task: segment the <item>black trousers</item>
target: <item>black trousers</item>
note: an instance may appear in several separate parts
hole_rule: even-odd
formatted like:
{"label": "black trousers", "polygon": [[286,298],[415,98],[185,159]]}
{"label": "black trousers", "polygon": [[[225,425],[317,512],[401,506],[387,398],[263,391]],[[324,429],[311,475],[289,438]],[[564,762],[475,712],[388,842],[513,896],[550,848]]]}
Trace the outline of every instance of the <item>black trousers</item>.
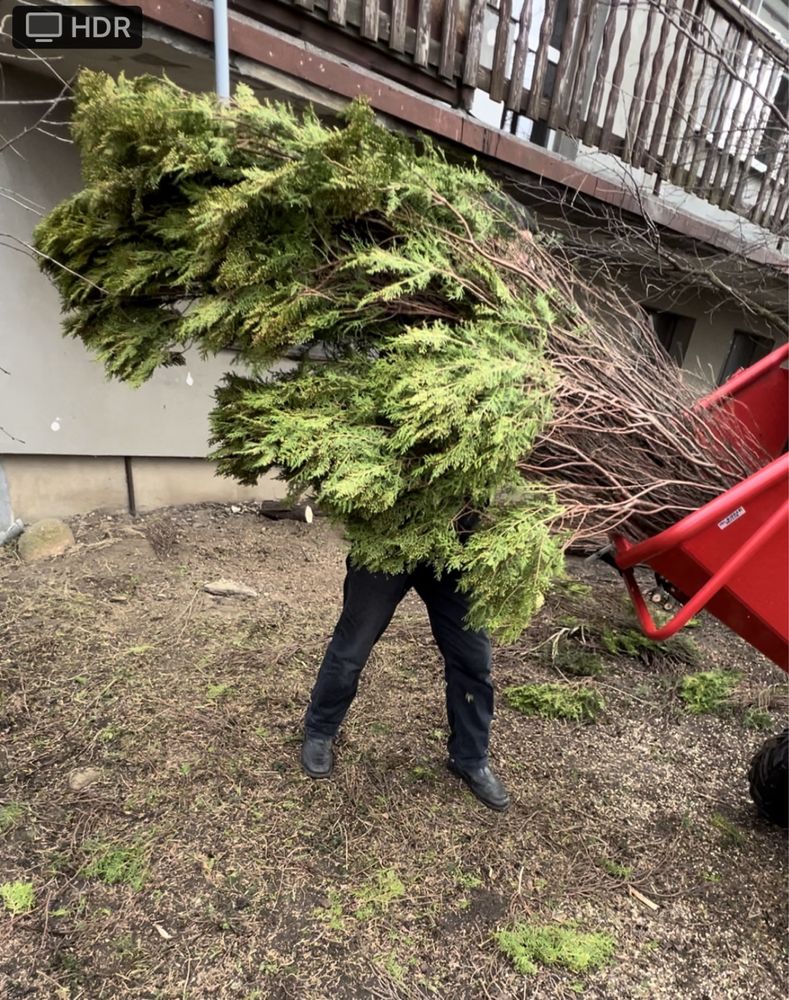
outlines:
{"label": "black trousers", "polygon": [[342,612],[319,670],[305,719],[305,729],[310,734],[334,736],[355,697],[361,672],[375,644],[387,628],[398,605],[412,586],[426,604],[433,635],[445,662],[446,704],[449,732],[448,749],[451,757],[467,769],[487,764],[489,732],[493,714],[493,688],[490,676],[491,646],[486,632],[465,629],[463,622],[468,609],[467,599],[457,588],[457,575],[451,574],[438,578],[428,566],[419,565],[414,572],[390,575],[353,567],[348,559]]}

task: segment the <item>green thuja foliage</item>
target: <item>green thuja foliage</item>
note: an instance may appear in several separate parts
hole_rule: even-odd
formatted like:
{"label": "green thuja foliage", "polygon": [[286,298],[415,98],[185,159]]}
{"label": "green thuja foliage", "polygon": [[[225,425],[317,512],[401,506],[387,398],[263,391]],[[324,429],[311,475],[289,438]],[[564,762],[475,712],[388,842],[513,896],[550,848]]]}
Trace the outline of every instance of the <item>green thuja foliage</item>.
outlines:
{"label": "green thuja foliage", "polygon": [[[568,308],[510,276],[505,284],[490,249],[524,223],[494,182],[473,164],[456,165],[426,138],[415,143],[381,128],[369,107],[358,102],[334,123],[277,103],[261,104],[246,87],[226,106],[149,76],[131,80],[85,71],[78,80],[73,134],[82,154],[84,188],[61,204],[39,225],[35,237],[44,268],[61,291],[67,333],[81,339],[114,378],[139,386],[161,366],[180,364],[187,348],[209,356],[232,346],[245,371],[229,373],[218,388],[211,424],[219,472],[250,485],[272,467],[280,468],[293,493],[312,490],[324,511],[345,523],[355,562],[377,570],[398,571],[427,559],[440,572],[455,570],[473,597],[471,625],[488,625],[512,639],[526,625],[561,566],[561,541],[546,528],[560,513],[550,489],[523,483],[515,467],[550,418],[555,374],[544,355],[547,332]],[[456,530],[460,520],[473,511],[480,515],[479,528],[463,543]]]}

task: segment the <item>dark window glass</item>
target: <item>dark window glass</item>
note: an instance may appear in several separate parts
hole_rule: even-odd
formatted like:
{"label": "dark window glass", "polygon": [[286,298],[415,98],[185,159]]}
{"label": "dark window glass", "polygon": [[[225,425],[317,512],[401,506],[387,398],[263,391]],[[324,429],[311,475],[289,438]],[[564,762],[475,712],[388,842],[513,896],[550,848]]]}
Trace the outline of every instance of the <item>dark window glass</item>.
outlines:
{"label": "dark window glass", "polygon": [[742,331],[735,331],[732,337],[728,354],[720,373],[717,384],[722,384],[738,371],[755,363],[773,350],[774,342],[769,338]]}
{"label": "dark window glass", "polygon": [[682,365],[689,343],[695,321],[691,318],[672,312],[645,307],[650,319],[657,338],[659,342],[666,352],[678,366]]}

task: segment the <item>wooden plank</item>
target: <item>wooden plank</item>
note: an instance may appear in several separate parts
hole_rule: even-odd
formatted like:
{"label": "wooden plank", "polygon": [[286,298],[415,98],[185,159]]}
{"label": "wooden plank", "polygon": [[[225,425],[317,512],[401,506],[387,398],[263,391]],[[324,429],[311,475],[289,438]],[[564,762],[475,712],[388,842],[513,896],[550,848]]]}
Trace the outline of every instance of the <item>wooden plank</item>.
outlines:
{"label": "wooden plank", "polygon": [[377,42],[378,38],[379,24],[379,4],[378,0],[363,0],[362,13],[361,34],[363,38]]}
{"label": "wooden plank", "polygon": [[586,144],[591,144],[591,136],[597,125],[602,103],[603,89],[607,80],[613,36],[618,12],[619,0],[611,0],[603,31],[600,59],[595,76],[582,140]]}
{"label": "wooden plank", "polygon": [[[715,59],[715,74],[707,98],[706,105],[699,135],[694,137],[694,147],[688,174],[693,180],[695,190],[701,185],[701,179],[697,177],[702,155],[709,155],[707,148],[708,141],[707,137],[711,129],[714,116],[718,108],[720,99],[726,83],[727,76],[726,71],[718,59]],[[723,51],[729,51],[737,35],[737,27],[729,21],[722,45]],[[717,25],[714,19],[710,31],[715,33]]]}
{"label": "wooden plank", "polygon": [[344,26],[346,22],[346,0],[329,0],[329,5],[328,14],[330,22]]}
{"label": "wooden plank", "polygon": [[619,41],[617,57],[608,98],[600,142],[600,149],[607,149],[609,140],[612,133],[617,108],[622,92],[621,88],[632,35],[632,24],[637,4],[630,2],[627,7],[625,22]]}
{"label": "wooden plank", "polygon": [[431,0],[419,0],[415,45],[414,56],[414,61],[416,65],[426,67],[428,62],[430,43],[430,28]]}
{"label": "wooden plank", "polygon": [[536,121],[541,117],[540,106],[543,95],[545,77],[548,58],[548,50],[551,40],[556,4],[546,2],[535,61],[534,71],[531,83],[531,98],[528,111],[529,117]]}
{"label": "wooden plank", "polygon": [[736,129],[736,143],[735,152],[726,174],[721,181],[722,191],[720,205],[723,210],[727,210],[730,204],[736,178],[750,151],[754,132],[758,132],[757,91],[766,67],[768,55],[753,43],[747,73],[745,79],[750,81],[756,77],[753,86],[743,86],[733,122]]}
{"label": "wooden plank", "polygon": [[626,128],[624,153],[622,158],[627,162],[631,162],[631,156],[635,149],[638,125],[641,114],[644,91],[648,81],[647,73],[650,66],[650,52],[654,22],[657,12],[656,4],[650,3],[646,24],[639,52],[639,59],[631,105]]}
{"label": "wooden plank", "polygon": [[470,15],[463,72],[463,82],[465,86],[473,87],[477,86],[481,53],[484,16],[487,5],[487,0],[474,0]]}
{"label": "wooden plank", "polygon": [[528,53],[528,44],[531,26],[533,6],[532,0],[524,0],[519,20],[519,31],[514,53],[512,71],[507,95],[506,106],[508,110],[520,112],[526,62]]}
{"label": "wooden plank", "polygon": [[442,28],[441,51],[439,70],[440,75],[447,79],[453,79],[457,36],[458,0],[448,0],[443,4],[444,12]]}
{"label": "wooden plank", "polygon": [[389,40],[389,47],[394,51],[402,53],[405,49],[406,21],[406,15],[407,11],[406,0],[392,0],[391,22]]}
{"label": "wooden plank", "polygon": [[577,136],[580,129],[584,98],[583,89],[585,85],[590,45],[590,39],[593,35],[593,26],[596,21],[598,8],[595,0],[583,0],[580,18],[581,23],[576,36],[577,40],[577,64],[572,89],[568,99],[569,117],[566,128],[570,135]]}
{"label": "wooden plank", "polygon": [[[702,44],[702,60],[696,83],[682,130],[682,136],[673,168],[669,177],[672,183],[681,184],[689,191],[694,190],[696,175],[691,172],[689,168],[691,149],[695,150],[695,138],[697,129],[701,126],[702,116],[702,98],[707,79],[708,66],[712,57],[717,64],[717,59],[711,52],[709,46]],[[714,37],[711,33],[711,27],[704,22],[706,11],[702,11],[698,26],[706,38]]]}
{"label": "wooden plank", "polygon": [[784,169],[783,176],[783,183],[781,187],[780,194],[775,210],[770,221],[770,227],[773,232],[786,234],[786,215],[789,208],[789,183],[786,172]]}
{"label": "wooden plank", "polygon": [[[743,82],[748,79],[753,66],[754,52],[757,46],[747,37],[736,71],[736,81],[732,80],[732,90],[740,82],[740,90],[735,104],[732,100],[730,92],[726,100],[731,116],[726,137],[726,151],[736,160],[739,150],[736,144],[738,140],[737,135],[743,97],[747,97],[747,85]],[[733,165],[726,157],[721,157],[718,161],[712,181],[712,191],[716,199],[716,203],[720,204],[724,194],[726,178]]]}
{"label": "wooden plank", "polygon": [[784,186],[787,182],[786,177],[786,170],[789,159],[789,135],[785,134],[782,141],[782,146],[775,158],[774,169],[770,171],[771,177],[768,189],[768,195],[764,200],[764,206],[759,213],[756,220],[759,225],[770,228],[777,214],[776,210],[781,201],[781,197],[784,192]]}
{"label": "wooden plank", "polygon": [[668,176],[675,161],[681,130],[687,120],[685,107],[693,76],[693,64],[699,50],[699,40],[702,35],[702,22],[705,0],[699,0],[690,22],[690,36],[686,40],[685,53],[679,77],[676,97],[669,122],[667,138],[661,163],[661,176]]}
{"label": "wooden plank", "polygon": [[[729,109],[731,94],[739,78],[739,69],[743,54],[748,42],[747,36],[740,32],[734,54],[730,61],[733,72],[727,69],[719,103],[711,129],[712,139],[707,153],[707,157],[698,190],[704,191],[710,186],[713,175],[713,171],[723,158],[726,149],[721,150],[719,142],[725,119]],[[711,190],[703,196],[711,199],[715,193]]]}
{"label": "wooden plank", "polygon": [[295,5],[303,9],[310,11],[314,10],[314,0],[295,0]]}
{"label": "wooden plank", "polygon": [[580,34],[580,16],[581,0],[569,0],[552,95],[547,118],[549,128],[557,129],[565,126],[569,117],[568,96],[573,87],[578,66],[576,41]]}
{"label": "wooden plank", "polygon": [[[643,107],[635,132],[635,140],[630,161],[633,166],[644,167],[653,114],[657,103],[657,89],[663,73],[663,68],[667,53],[669,33],[678,8],[678,0],[668,0],[665,10],[659,9],[662,16],[660,32],[655,51]],[[652,1],[658,6],[658,0]]]}
{"label": "wooden plank", "polygon": [[[663,131],[673,97],[674,85],[680,62],[685,53],[687,38],[685,34],[677,30],[673,51],[666,73],[658,108],[658,112],[648,149],[645,155],[647,170],[652,171],[656,169],[660,147],[663,142]],[[680,16],[680,23],[687,30],[693,7],[697,0],[684,0]]]}
{"label": "wooden plank", "polygon": [[[735,206],[741,204],[741,198],[755,158],[761,144],[764,130],[769,119],[770,111],[770,105],[764,101],[762,108],[755,125],[748,154],[739,178],[733,199]],[[783,67],[774,61],[765,92],[767,96],[775,95],[781,78],[783,74]]]}
{"label": "wooden plank", "polygon": [[502,101],[504,97],[507,58],[509,47],[512,7],[512,0],[501,0],[499,9],[489,92],[491,99],[496,102]]}

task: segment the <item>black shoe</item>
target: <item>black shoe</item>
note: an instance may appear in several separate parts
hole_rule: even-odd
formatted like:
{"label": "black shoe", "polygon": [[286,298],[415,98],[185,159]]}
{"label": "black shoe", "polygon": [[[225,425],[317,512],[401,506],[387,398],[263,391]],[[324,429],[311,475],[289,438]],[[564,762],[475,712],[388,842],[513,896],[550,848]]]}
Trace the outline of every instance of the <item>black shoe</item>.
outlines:
{"label": "black shoe", "polygon": [[302,767],[306,774],[315,779],[329,777],[332,771],[334,760],[332,747],[334,738],[317,735],[307,733],[303,742],[301,756]]}
{"label": "black shoe", "polygon": [[507,809],[510,803],[508,794],[503,784],[492,772],[488,766],[466,770],[459,766],[454,760],[450,758],[447,765],[449,770],[462,779],[476,798],[489,808],[498,811],[503,811]]}

